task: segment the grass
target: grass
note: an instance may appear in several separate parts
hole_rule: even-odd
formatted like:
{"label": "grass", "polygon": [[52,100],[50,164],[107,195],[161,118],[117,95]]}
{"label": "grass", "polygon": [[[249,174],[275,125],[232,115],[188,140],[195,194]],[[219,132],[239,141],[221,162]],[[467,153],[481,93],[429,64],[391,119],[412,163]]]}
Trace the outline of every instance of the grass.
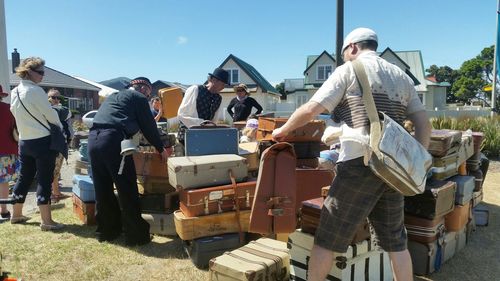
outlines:
{"label": "grass", "polygon": [[59,207],[52,211],[54,219],[67,225],[65,229],[59,232],[42,232],[39,227],[40,218],[39,214],[33,214],[32,219],[23,225],[13,225],[7,222],[0,225],[0,251],[3,257],[2,270],[10,272],[9,276],[20,277],[24,280],[179,280],[208,280],[208,272],[195,267],[182,249],[182,241],[178,238],[155,236],[151,244],[143,246],[129,247],[125,245],[123,236],[113,243],[99,243],[94,236],[95,226],[88,226],[82,225],[78,218],[73,215],[71,198],[53,207]]}

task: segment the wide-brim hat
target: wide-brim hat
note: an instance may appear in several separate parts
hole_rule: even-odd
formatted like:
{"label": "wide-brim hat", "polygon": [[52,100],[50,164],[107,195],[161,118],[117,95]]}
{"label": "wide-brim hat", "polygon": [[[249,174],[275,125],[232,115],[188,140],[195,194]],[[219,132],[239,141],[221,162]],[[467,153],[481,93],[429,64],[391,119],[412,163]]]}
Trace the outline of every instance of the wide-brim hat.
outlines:
{"label": "wide-brim hat", "polygon": [[217,68],[211,73],[207,73],[212,77],[214,77],[220,81],[224,82],[225,84],[229,84],[229,73],[225,70],[221,68]]}
{"label": "wide-brim hat", "polygon": [[9,95],[8,93],[4,92],[2,87],[0,84],[0,97],[5,97]]}
{"label": "wide-brim hat", "polygon": [[243,89],[248,95],[249,93],[249,91],[247,86],[246,85],[246,84],[241,83],[239,84],[235,86],[234,85],[234,90],[237,91],[239,89]]}

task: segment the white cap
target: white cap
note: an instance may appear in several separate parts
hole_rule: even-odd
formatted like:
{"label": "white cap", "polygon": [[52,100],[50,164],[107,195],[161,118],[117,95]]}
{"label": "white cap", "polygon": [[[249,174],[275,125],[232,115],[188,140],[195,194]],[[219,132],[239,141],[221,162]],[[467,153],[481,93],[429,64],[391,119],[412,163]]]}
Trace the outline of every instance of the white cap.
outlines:
{"label": "white cap", "polygon": [[368,28],[366,28],[360,27],[362,28],[357,28],[352,31],[345,37],[343,45],[341,50],[342,52],[352,43],[357,43],[363,41],[372,40],[378,42],[378,38],[376,33],[372,30]]}

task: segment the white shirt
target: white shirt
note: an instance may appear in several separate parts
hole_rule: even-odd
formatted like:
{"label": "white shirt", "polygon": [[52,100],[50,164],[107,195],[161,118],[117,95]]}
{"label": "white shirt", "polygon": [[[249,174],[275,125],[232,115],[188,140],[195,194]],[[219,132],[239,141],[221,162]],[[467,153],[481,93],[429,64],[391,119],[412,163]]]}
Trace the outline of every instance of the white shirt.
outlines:
{"label": "white shirt", "polygon": [[[178,110],[178,118],[185,126],[189,128],[193,126],[199,126],[205,120],[198,117],[198,114],[196,106],[196,102],[198,94],[198,85],[193,85],[187,89]],[[214,117],[211,121],[215,122],[222,118],[219,118],[220,112],[220,105],[214,115]]]}
{"label": "white shirt", "polygon": [[[50,135],[48,122],[57,125],[62,129],[62,125],[56,112],[49,103],[47,95],[43,89],[30,80],[21,80],[20,84],[11,91],[11,104],[10,109],[16,120],[16,124],[19,132],[19,136],[20,140],[27,140],[41,138]],[[44,127],[29,114],[26,109],[41,122],[48,128]],[[21,100],[26,108],[23,107],[18,97],[18,93]]]}

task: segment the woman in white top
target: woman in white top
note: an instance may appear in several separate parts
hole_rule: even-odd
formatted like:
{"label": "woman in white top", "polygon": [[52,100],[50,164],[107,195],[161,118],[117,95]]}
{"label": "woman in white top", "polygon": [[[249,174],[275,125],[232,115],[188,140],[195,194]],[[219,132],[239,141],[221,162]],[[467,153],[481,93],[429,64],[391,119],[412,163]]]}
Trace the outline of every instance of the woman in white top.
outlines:
{"label": "woman in white top", "polygon": [[12,90],[11,95],[12,100],[10,109],[16,120],[16,124],[19,132],[19,147],[21,167],[20,176],[14,188],[13,197],[18,201],[13,207],[13,212],[10,223],[23,223],[30,219],[22,214],[23,205],[30,186],[36,175],[37,185],[37,203],[40,209],[42,230],[57,230],[65,226],[52,220],[50,206],[51,186],[57,152],[49,149],[50,145],[50,139],[49,122],[62,128],[57,113],[51,106],[44,90],[36,84],[41,82],[44,76],[44,60],[37,57],[28,57],[16,69],[16,74],[22,79],[18,86]]}

